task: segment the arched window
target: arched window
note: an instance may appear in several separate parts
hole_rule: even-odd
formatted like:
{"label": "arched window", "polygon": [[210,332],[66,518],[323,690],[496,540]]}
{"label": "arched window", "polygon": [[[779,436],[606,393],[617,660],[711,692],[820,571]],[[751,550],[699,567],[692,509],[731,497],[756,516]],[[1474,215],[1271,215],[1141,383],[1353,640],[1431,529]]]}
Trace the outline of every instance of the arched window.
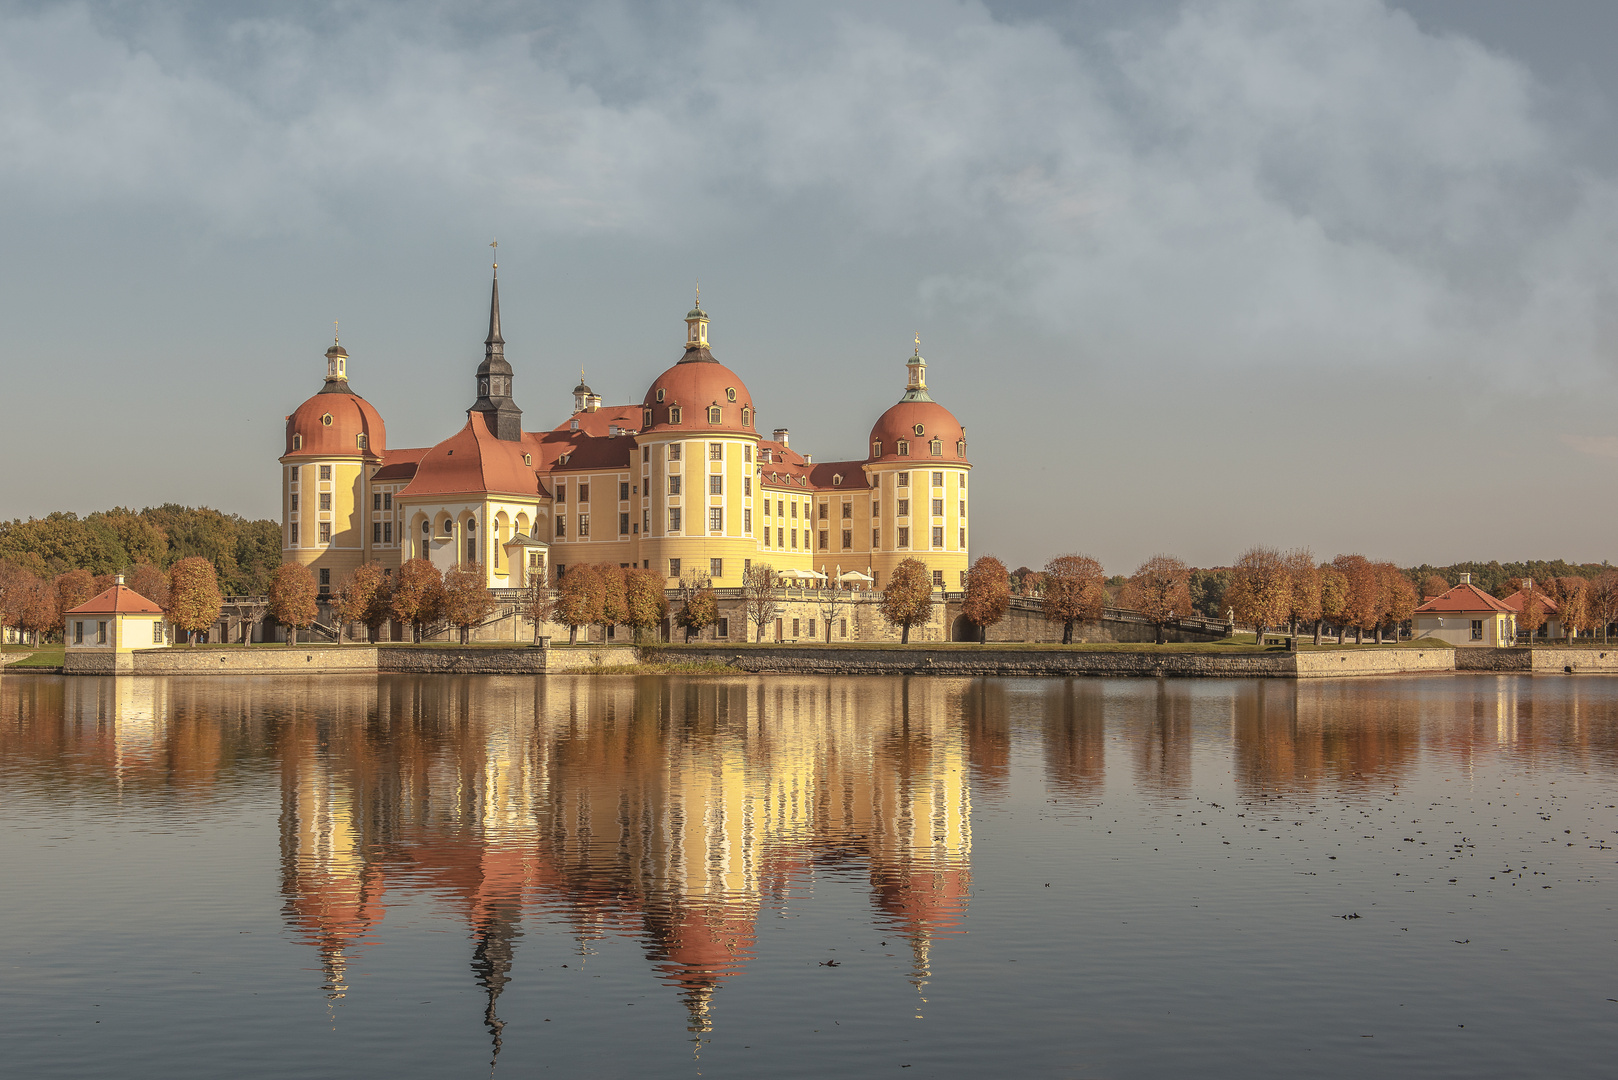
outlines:
{"label": "arched window", "polygon": [[744,406],[741,413],[742,417],[742,426],[746,428],[750,427],[751,417],[750,407]]}
{"label": "arched window", "polygon": [[708,407],[708,422],[711,424],[719,424],[721,421],[721,409],[716,405]]}
{"label": "arched window", "polygon": [[643,427],[649,429],[652,425],[652,410],[649,408],[643,408]]}
{"label": "arched window", "polygon": [[301,434],[295,434],[293,437],[293,450],[296,451],[301,450],[303,441]]}
{"label": "arched window", "polygon": [[957,457],[962,458],[966,457],[966,447],[965,440],[957,440],[956,449]]}
{"label": "arched window", "polygon": [[880,440],[872,442],[872,449],[871,453],[873,458],[878,458],[882,456],[882,444]]}
{"label": "arched window", "polygon": [[367,435],[364,433],[358,433],[356,437],[357,442],[357,446],[361,451],[367,448]]}
{"label": "arched window", "polygon": [[908,442],[905,440],[898,440],[896,452],[900,456],[908,456]]}
{"label": "arched window", "polygon": [[942,455],[942,443],[939,438],[934,437],[930,444],[930,450],[931,456],[937,457]]}
{"label": "arched window", "polygon": [[672,406],[669,411],[669,422],[676,425],[681,423],[681,409],[677,406]]}

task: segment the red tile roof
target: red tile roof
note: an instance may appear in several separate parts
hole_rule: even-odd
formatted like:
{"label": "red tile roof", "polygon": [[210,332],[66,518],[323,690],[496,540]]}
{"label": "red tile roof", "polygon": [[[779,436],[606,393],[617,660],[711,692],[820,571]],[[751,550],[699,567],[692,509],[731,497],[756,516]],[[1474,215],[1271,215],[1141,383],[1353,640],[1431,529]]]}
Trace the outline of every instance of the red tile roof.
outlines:
{"label": "red tile roof", "polygon": [[1416,613],[1440,614],[1444,613],[1495,612],[1511,613],[1511,609],[1499,600],[1470,584],[1461,584],[1453,587],[1439,596],[1425,602],[1416,609]]}
{"label": "red tile roof", "polygon": [[[1520,615],[1523,609],[1523,592],[1519,590],[1501,601],[1509,610]],[[1547,613],[1554,614],[1559,610],[1557,603],[1542,591],[1540,591],[1539,602],[1541,610]]]}
{"label": "red tile roof", "polygon": [[430,449],[422,458],[414,476],[400,495],[404,497],[429,495],[494,493],[533,497],[541,490],[535,467],[524,464],[523,455],[530,452],[526,442],[500,440],[490,432],[482,414],[474,411],[469,414],[468,422],[459,432]]}
{"label": "red tile roof", "polygon": [[116,584],[85,603],[68,610],[65,614],[97,615],[104,614],[162,614],[162,609],[152,601],[124,585]]}
{"label": "red tile roof", "polygon": [[408,448],[385,451],[383,455],[383,466],[372,477],[373,481],[407,480],[414,476],[420,461],[430,448]]}
{"label": "red tile roof", "polygon": [[[819,490],[838,491],[869,489],[870,485],[861,461],[834,462],[816,463],[809,467],[809,478],[811,486]],[[836,482],[837,477],[841,477],[841,483]]]}

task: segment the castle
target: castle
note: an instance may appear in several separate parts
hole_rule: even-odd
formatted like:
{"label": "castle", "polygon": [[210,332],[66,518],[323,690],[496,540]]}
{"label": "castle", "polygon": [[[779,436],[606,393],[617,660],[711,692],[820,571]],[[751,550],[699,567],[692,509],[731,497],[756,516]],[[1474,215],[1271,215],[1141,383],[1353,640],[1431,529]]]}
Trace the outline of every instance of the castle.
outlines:
{"label": "castle", "polygon": [[561,577],[568,565],[614,563],[660,570],[671,589],[694,575],[709,578],[718,590],[739,589],[754,560],[782,574],[816,581],[852,571],[869,574],[874,589],[907,557],[924,562],[938,590],[961,588],[968,564],[968,461],[965,431],[953,414],[931,398],[918,340],[903,394],[873,425],[863,459],[819,462],[789,447],[787,428],[760,435],[753,400],[743,381],[709,350],[709,318],[698,303],[687,315],[683,356],[653,381],[639,404],[607,405],[582,381],[573,390],[571,415],[549,431],[525,431],[513,391],[514,370],[505,357],[496,266],[483,360],[475,372],[475,399],[460,430],[430,448],[390,449],[381,413],[349,386],[347,352],[337,343],[327,350],[325,385],[287,417],[282,470],[283,559],[311,567],[324,594],[333,594],[345,575],[366,561],[394,570],[407,558],[427,558],[442,570],[463,562],[481,565],[491,589],[521,589],[537,576]]}

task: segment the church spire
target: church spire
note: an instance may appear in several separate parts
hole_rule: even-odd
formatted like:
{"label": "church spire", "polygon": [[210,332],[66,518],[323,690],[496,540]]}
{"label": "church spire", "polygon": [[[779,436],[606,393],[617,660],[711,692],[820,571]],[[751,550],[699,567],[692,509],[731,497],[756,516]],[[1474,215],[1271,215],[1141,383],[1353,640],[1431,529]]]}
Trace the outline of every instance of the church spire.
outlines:
{"label": "church spire", "polygon": [[504,354],[504,340],[501,332],[498,285],[498,264],[496,260],[493,269],[488,336],[485,341],[485,356],[477,371],[477,398],[471,410],[481,413],[490,432],[500,439],[508,441],[522,440],[521,412],[512,399],[512,369]]}

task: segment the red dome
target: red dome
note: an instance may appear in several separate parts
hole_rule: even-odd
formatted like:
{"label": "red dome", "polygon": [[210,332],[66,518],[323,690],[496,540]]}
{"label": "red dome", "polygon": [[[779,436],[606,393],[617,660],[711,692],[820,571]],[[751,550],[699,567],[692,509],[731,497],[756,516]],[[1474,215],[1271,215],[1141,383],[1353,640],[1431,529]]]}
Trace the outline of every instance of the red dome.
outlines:
{"label": "red dome", "polygon": [[[643,407],[651,410],[652,420],[650,426],[642,430],[717,431],[752,432],[756,430],[756,416],[748,390],[734,372],[714,360],[706,348],[689,350],[685,359],[668,369],[655,380],[644,398]],[[677,426],[670,423],[669,410],[674,407],[681,408],[681,421]],[[720,410],[718,423],[710,422],[708,409],[716,405]],[[746,409],[746,423],[742,418]]]}
{"label": "red dome", "polygon": [[[966,462],[964,429],[950,411],[932,400],[901,400],[883,413],[872,429],[868,442],[868,462],[883,461],[918,462],[932,461]],[[903,456],[897,454],[900,439],[908,442],[909,455]],[[940,442],[940,453],[935,457],[931,452],[930,445],[935,438]],[[878,442],[881,446],[881,455],[873,453]]]}
{"label": "red dome", "polygon": [[334,381],[341,389],[327,389],[306,400],[287,418],[285,456],[300,458],[362,456],[379,460],[385,450],[385,427],[381,416],[371,404],[346,389],[346,383]]}

